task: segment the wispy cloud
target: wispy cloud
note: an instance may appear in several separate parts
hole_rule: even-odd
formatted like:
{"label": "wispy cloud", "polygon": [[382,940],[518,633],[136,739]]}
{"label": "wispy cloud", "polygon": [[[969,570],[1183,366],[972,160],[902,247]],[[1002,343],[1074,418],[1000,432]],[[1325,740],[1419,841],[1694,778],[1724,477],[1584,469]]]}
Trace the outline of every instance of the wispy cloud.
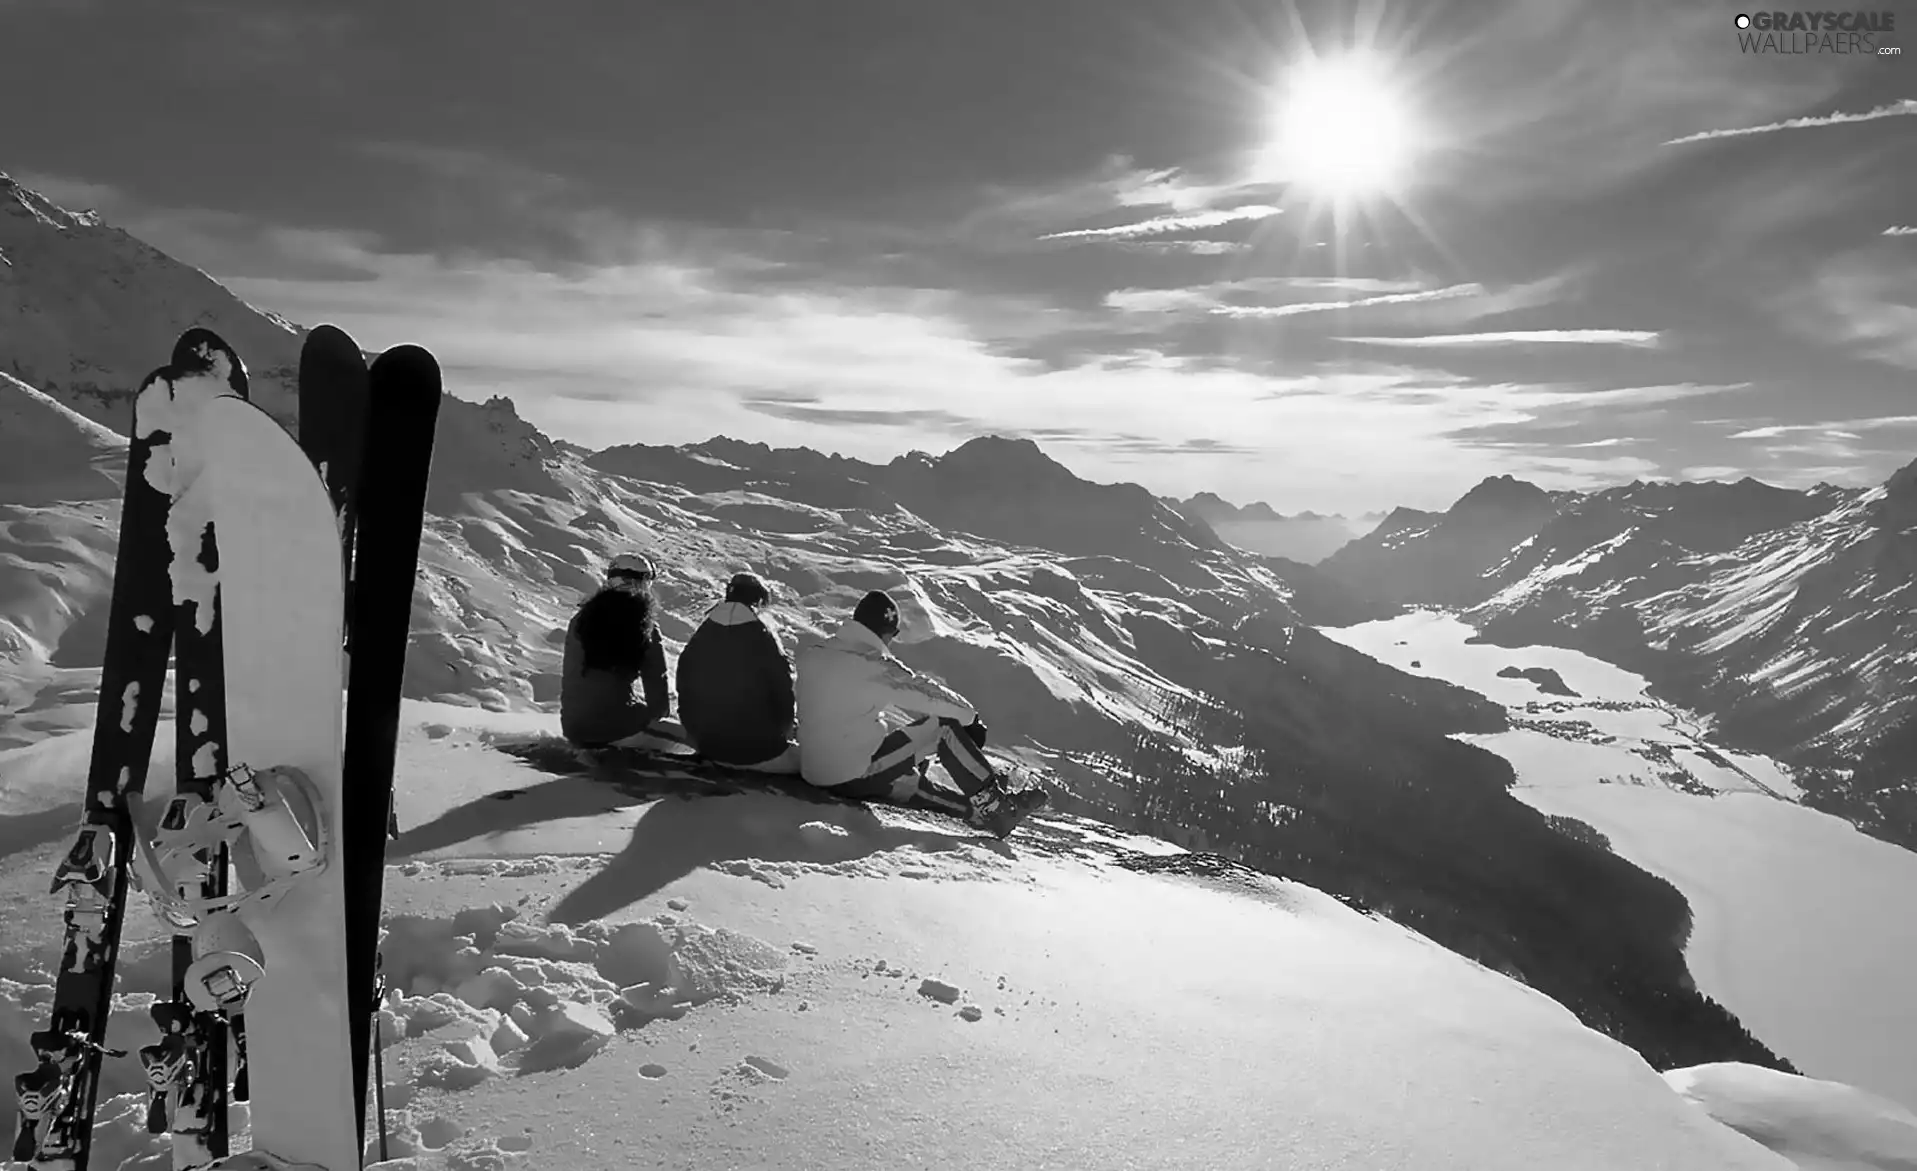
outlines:
{"label": "wispy cloud", "polygon": [[21,185],[42,195],[70,211],[103,210],[117,210],[126,203],[126,196],[112,185],[41,172],[17,171],[12,173],[12,178]]}
{"label": "wispy cloud", "polygon": [[1155,217],[1150,219],[1112,226],[1050,233],[1040,236],[1039,240],[1082,240],[1089,241],[1122,240],[1201,229],[1239,222],[1260,220],[1281,214],[1281,208],[1265,205],[1249,205],[1241,207]]}
{"label": "wispy cloud", "polygon": [[[1363,312],[1385,327],[1431,330],[1462,327],[1481,320],[1553,303],[1569,288],[1577,273],[1568,271],[1529,282],[1492,288],[1475,281],[1430,288],[1419,280],[1353,277],[1250,277],[1170,288],[1132,287],[1113,290],[1102,298],[1106,308],[1137,315],[1210,315],[1244,320],[1277,319],[1345,312]],[[1327,300],[1295,298],[1324,290],[1375,294]]]}
{"label": "wispy cloud", "polygon": [[1890,117],[1917,115],[1917,99],[1903,99],[1859,113],[1834,112],[1826,115],[1800,117],[1749,127],[1713,129],[1665,141],[1664,146],[1681,145],[1695,142],[1770,133],[1783,130],[1813,128],[1869,121]]}
{"label": "wispy cloud", "polygon": [[1906,236],[1917,236],[1917,226],[1894,225],[1884,229],[1882,235],[1891,237]]}
{"label": "wispy cloud", "polygon": [[1486,295],[1487,289],[1474,282],[1436,289],[1413,292],[1382,294],[1370,297],[1324,302],[1301,302],[1282,305],[1253,306],[1249,305],[1222,305],[1214,307],[1212,311],[1220,315],[1242,318],[1278,318],[1304,314],[1321,313],[1389,305],[1410,304]]}
{"label": "wispy cloud", "polygon": [[1917,274],[1909,273],[1907,266],[1889,265],[1883,257],[1861,251],[1826,262],[1807,297],[1797,298],[1800,304],[1807,301],[1810,314],[1798,327],[1801,332],[1821,334],[1820,340],[1853,343],[1863,355],[1889,365],[1917,370]]}
{"label": "wispy cloud", "polygon": [[796,401],[790,398],[752,396],[740,400],[746,409],[762,414],[795,421],[820,425],[904,428],[966,434],[980,432],[981,424],[971,417],[936,408],[853,408],[825,406],[816,402]]}
{"label": "wispy cloud", "polygon": [[1467,348],[1547,345],[1610,345],[1634,348],[1656,348],[1660,343],[1660,334],[1654,331],[1603,329],[1551,329],[1545,330],[1512,331],[1391,337],[1387,336],[1346,337],[1335,339],[1347,343],[1392,347],[1435,348]]}
{"label": "wispy cloud", "polygon": [[1115,240],[1110,242],[1114,247],[1132,251],[1161,254],[1183,254],[1205,256],[1227,255],[1249,251],[1252,245],[1242,242],[1206,240]]}
{"label": "wispy cloud", "polygon": [[1797,424],[1776,424],[1741,430],[1726,437],[1735,440],[1768,440],[1792,434],[1826,434],[1841,438],[1856,439],[1860,437],[1860,433],[1879,429],[1917,426],[1917,415],[1905,415],[1857,419],[1849,419]]}

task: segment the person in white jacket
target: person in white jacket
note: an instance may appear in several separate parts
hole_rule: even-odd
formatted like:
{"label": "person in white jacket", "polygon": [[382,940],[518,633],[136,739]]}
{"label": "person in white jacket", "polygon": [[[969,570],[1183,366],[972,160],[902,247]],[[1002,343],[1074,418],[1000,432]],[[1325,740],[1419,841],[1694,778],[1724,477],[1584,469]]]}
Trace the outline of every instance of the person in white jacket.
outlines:
{"label": "person in white jacket", "polygon": [[[801,775],[808,783],[842,796],[904,804],[919,795],[924,764],[935,756],[969,800],[968,820],[1004,837],[1022,818],[1048,801],[1043,789],[1035,787],[1010,789],[984,752],[985,727],[976,710],[965,699],[932,678],[916,673],[889,652],[889,644],[900,631],[899,608],[885,591],[871,591],[860,601],[852,616],[826,642],[803,649],[798,658],[797,709]],[[897,727],[888,727],[886,712],[895,710],[917,718]]]}

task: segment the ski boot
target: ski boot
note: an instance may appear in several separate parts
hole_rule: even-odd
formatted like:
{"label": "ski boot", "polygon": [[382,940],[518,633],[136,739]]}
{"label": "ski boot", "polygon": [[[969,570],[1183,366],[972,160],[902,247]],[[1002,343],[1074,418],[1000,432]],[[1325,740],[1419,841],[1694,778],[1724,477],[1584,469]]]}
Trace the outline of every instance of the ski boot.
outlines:
{"label": "ski boot", "polygon": [[76,1080],[85,1057],[125,1056],[125,1052],[92,1042],[84,1030],[77,1028],[61,1029],[57,1027],[32,1033],[28,1041],[39,1062],[33,1071],[15,1077],[18,1118],[14,1150],[15,1161],[56,1166],[72,1161],[80,1144],[82,1121],[77,1116]]}
{"label": "ski boot", "polygon": [[173,1129],[173,1121],[178,1112],[180,1092],[189,1079],[192,1052],[187,1030],[191,1028],[191,1009],[176,1002],[159,1002],[152,1007],[151,1014],[163,1033],[160,1041],[140,1048],[138,1054],[148,1091],[146,1130],[148,1134],[163,1134]]}
{"label": "ski boot", "polygon": [[147,1131],[153,1134],[167,1133],[204,1139],[215,1121],[207,1115],[205,1078],[208,1038],[192,1003],[165,1001],[154,1004],[149,1011],[162,1036],[159,1042],[141,1048],[138,1054],[149,1092]]}
{"label": "ski boot", "polygon": [[1049,794],[1034,783],[1015,788],[1008,784],[1004,773],[995,773],[980,790],[969,797],[968,823],[1001,839],[1009,837],[1024,819],[1049,804]]}

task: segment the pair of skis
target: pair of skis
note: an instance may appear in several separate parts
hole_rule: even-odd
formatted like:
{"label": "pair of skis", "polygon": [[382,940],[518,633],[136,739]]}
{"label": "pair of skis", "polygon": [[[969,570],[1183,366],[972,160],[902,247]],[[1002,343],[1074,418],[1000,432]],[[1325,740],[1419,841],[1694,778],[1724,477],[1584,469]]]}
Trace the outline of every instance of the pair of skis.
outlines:
{"label": "pair of skis", "polygon": [[[48,1171],[86,1171],[102,1060],[107,1022],[129,883],[144,887],[174,935],[174,999],[153,1009],[163,1039],[140,1053],[152,1097],[148,1128],[173,1131],[175,1167],[201,1167],[228,1153],[227,1096],[252,1098],[254,1148],[337,1171],[360,1166],[366,1060],[401,671],[439,383],[430,354],[404,346],[381,357],[355,396],[302,355],[301,428],[326,454],[320,474],[278,424],[247,401],[244,365],[217,335],[195,329],[182,336],[170,363],[143,382],[135,415],[96,730],[80,833],[55,874],[53,892],[66,894],[66,927],[49,1028],[31,1037],[40,1065],[15,1080],[20,1116],[13,1157]],[[140,805],[171,645],[174,649],[179,739],[176,790],[150,839],[140,839]],[[315,359],[333,352],[344,335],[325,329],[307,341]],[[344,629],[359,630],[346,700]],[[229,1025],[240,1061],[231,1084],[226,1073]]]}
{"label": "pair of skis", "polygon": [[[84,1171],[90,1153],[92,1120],[102,1059],[125,1054],[105,1047],[105,1032],[136,845],[136,824],[167,674],[169,650],[174,652],[177,722],[175,804],[206,803],[224,765],[224,672],[217,555],[197,433],[183,423],[216,396],[244,402],[248,383],[238,357],[216,334],[195,328],[180,336],[168,363],[144,379],[135,400],[105,659],[80,829],[54,876],[51,893],[64,895],[65,931],[49,1027],[29,1037],[39,1065],[16,1078],[17,1126],[12,1156],[37,1168]],[[176,1162],[207,1161],[226,1150],[228,1031],[222,1018],[196,1010],[176,965],[173,1000],[153,1009],[163,1040],[140,1053],[157,1112],[176,1129]],[[225,849],[195,851],[175,893],[223,899],[228,875]],[[239,1097],[247,1096],[242,1055]]]}
{"label": "pair of skis", "polygon": [[[363,1145],[369,1058],[379,1055],[373,1029],[381,993],[378,952],[386,839],[397,834],[392,788],[405,655],[441,386],[439,367],[428,351],[410,344],[386,351],[368,368],[357,345],[338,328],[322,324],[309,334],[300,358],[300,443],[322,475],[339,522],[342,564],[348,582],[344,627],[348,661],[343,769],[349,779],[340,857],[350,880],[345,892],[347,989],[358,1141]],[[384,1139],[383,1108],[377,1114]]]}

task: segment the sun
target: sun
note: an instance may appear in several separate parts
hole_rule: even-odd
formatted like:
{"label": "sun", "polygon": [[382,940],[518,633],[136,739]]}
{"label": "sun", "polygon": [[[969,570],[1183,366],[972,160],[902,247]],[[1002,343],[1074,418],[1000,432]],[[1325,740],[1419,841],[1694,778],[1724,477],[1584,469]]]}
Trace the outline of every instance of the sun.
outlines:
{"label": "sun", "polygon": [[1410,177],[1419,146],[1419,131],[1405,94],[1395,84],[1383,57],[1356,50],[1336,56],[1307,59],[1290,68],[1272,94],[1269,119],[1270,139],[1254,165],[1259,179],[1300,187],[1309,196],[1343,204],[1399,195]]}

